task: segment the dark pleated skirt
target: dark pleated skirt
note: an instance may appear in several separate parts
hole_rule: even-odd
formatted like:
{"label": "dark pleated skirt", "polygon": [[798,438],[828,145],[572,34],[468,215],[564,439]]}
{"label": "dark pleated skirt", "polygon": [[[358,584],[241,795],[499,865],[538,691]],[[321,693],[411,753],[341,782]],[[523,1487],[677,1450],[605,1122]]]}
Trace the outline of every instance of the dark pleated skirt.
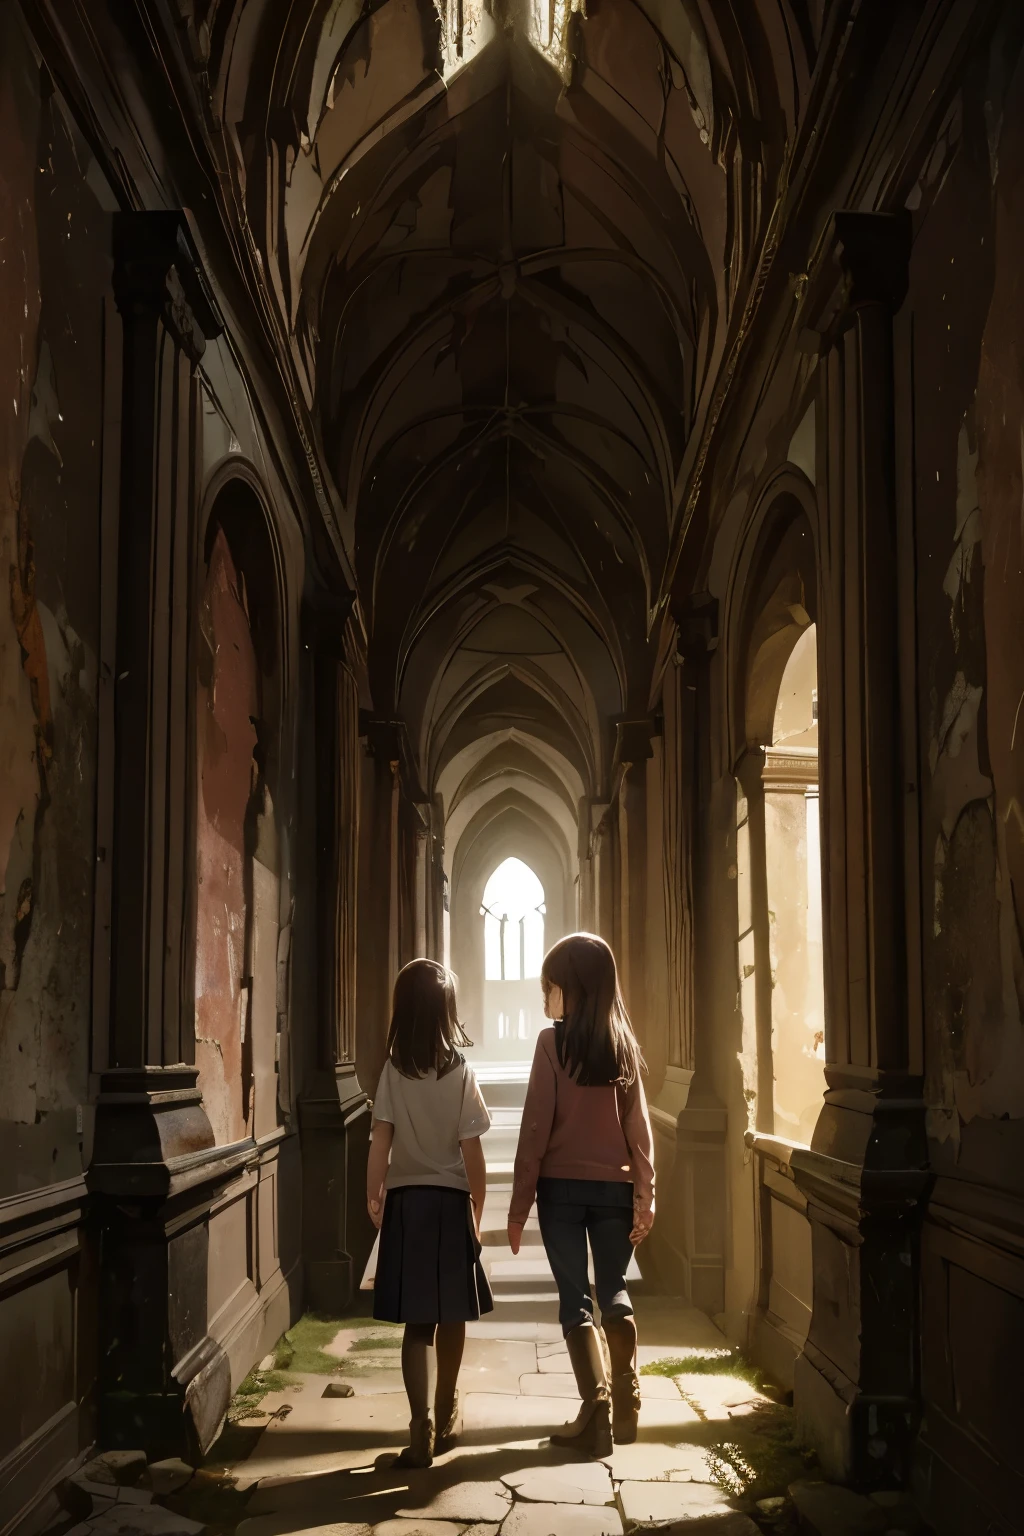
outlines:
{"label": "dark pleated skirt", "polygon": [[473,1225],[469,1195],[461,1190],[438,1186],[404,1186],[386,1192],[374,1288],[373,1317],[396,1323],[432,1324],[475,1320],[494,1307]]}

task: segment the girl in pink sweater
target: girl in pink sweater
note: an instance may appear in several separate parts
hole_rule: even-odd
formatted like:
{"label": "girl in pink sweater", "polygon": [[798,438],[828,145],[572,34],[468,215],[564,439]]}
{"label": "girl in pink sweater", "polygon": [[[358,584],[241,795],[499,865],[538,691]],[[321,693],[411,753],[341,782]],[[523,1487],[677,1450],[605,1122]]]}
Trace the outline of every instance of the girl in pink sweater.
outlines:
{"label": "girl in pink sweater", "polygon": [[[640,1399],[636,1370],[636,1330],[625,1276],[632,1250],[650,1231],[655,1210],[651,1128],[640,1074],[645,1066],[619,990],[614,954],[602,938],[578,933],[556,943],[544,960],[541,977],[546,1015],[556,1022],[538,1036],[517,1151],[507,1234],[513,1253],[518,1252],[524,1226],[535,1198],[542,1237],[559,1293],[559,1316],[583,1404],[580,1415],[551,1441],[597,1458],[610,1454],[612,1442],[635,1441]],[[611,1388],[601,1335],[595,1324],[588,1274],[587,1237],[593,1253],[598,1304],[611,1367]]]}

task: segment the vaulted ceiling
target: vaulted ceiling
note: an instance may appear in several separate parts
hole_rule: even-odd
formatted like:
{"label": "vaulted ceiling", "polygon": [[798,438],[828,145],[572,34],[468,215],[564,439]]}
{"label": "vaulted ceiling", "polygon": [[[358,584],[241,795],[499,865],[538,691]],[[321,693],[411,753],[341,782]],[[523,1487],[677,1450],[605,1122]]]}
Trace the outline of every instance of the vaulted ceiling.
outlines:
{"label": "vaulted ceiling", "polygon": [[684,492],[753,280],[813,71],[824,0],[588,0],[522,0],[522,4],[460,0],[210,0],[191,14],[192,42],[203,58],[244,238],[270,297],[270,317],[297,399],[311,422],[357,585],[374,711],[405,720],[424,787],[474,825],[482,792],[513,794],[559,823],[608,789],[617,721],[646,714],[666,574]]}

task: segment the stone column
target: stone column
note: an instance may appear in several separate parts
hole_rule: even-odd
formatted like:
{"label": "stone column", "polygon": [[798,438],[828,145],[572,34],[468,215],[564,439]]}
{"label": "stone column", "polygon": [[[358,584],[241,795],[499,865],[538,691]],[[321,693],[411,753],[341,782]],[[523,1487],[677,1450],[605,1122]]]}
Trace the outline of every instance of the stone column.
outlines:
{"label": "stone column", "polygon": [[635,1017],[642,1039],[646,1020],[647,869],[646,777],[648,760],[652,757],[651,736],[656,726],[650,718],[618,722],[614,766],[620,770],[619,785],[616,803],[619,857],[618,868],[617,958],[622,988],[627,1007]]}
{"label": "stone column", "polygon": [[585,832],[581,836],[588,850],[589,873],[587,882],[589,907],[586,929],[598,934],[614,947],[617,942],[615,907],[615,830],[612,818],[612,806],[607,802],[585,801],[580,803],[586,817]]}
{"label": "stone column", "polygon": [[710,658],[718,639],[718,603],[708,593],[698,593],[673,603],[677,660],[664,697],[665,908],[670,996],[670,1043],[665,1085],[651,1109],[659,1167],[661,1219],[650,1241],[660,1243],[659,1270],[669,1288],[688,1296],[694,1304],[713,1314],[723,1311],[727,1208],[725,1152],[727,1112],[711,1089],[707,1067],[702,1061],[700,1024],[711,1015],[699,1005],[709,982],[707,916],[706,843],[710,802]]}
{"label": "stone column", "polygon": [[307,1305],[318,1312],[339,1312],[351,1303],[374,1240],[365,1205],[365,1176],[370,1120],[368,1096],[357,1074],[357,954],[359,910],[360,782],[362,765],[357,684],[348,664],[345,633],[354,595],[321,594],[303,610],[304,639],[313,659],[317,799],[314,811],[317,848],[316,897],[318,916],[318,1011],[315,1060],[298,1103],[303,1166],[303,1247]]}
{"label": "stone column", "polygon": [[770,947],[770,920],[768,895],[765,802],[763,775],[765,756],[763,748],[747,749],[734,770],[747,804],[747,823],[751,927],[753,942],[755,1030],[757,1061],[757,1095],[755,1107],[755,1125],[758,1132],[768,1134],[774,1133],[774,1077],[772,1031],[772,973]]}
{"label": "stone column", "polygon": [[811,1328],[794,1376],[798,1418],[831,1474],[864,1482],[903,1476],[918,1414],[917,1318],[919,1213],[928,1177],[921,1080],[909,1023],[904,818],[915,767],[905,762],[901,716],[915,709],[912,692],[901,698],[899,644],[899,565],[911,556],[897,529],[894,448],[892,319],[906,292],[910,236],[908,216],[835,213],[819,248],[802,305],[810,342],[820,355],[818,474],[821,642],[821,776],[827,1088],[811,1151],[794,1153],[792,1167],[807,1200],[813,1235],[814,1295]]}
{"label": "stone column", "polygon": [[360,885],[359,960],[360,1066],[366,1070],[368,1091],[373,1092],[383,1062],[392,991],[400,964],[401,808],[401,778],[404,725],[398,721],[361,714],[359,729],[366,742],[363,776]]}
{"label": "stone column", "polygon": [[445,960],[445,876],[444,872],[445,832],[445,819],[443,797],[436,793],[430,802],[431,850],[428,941],[428,954],[443,964]]}
{"label": "stone column", "polygon": [[219,1148],[201,1102],[195,1059],[193,958],[194,746],[190,632],[195,560],[195,481],[200,423],[194,367],[221,326],[180,213],[121,213],[114,218],[114,291],[124,330],[117,589],[109,1066],[101,1075],[89,1185],[104,1229],[99,1430],[103,1445],[143,1446],[154,1455],[203,1451],[218,1429],[231,1390],[228,1361],[206,1333],[208,1211],[216,1188],[239,1171],[255,1150],[250,1140]]}

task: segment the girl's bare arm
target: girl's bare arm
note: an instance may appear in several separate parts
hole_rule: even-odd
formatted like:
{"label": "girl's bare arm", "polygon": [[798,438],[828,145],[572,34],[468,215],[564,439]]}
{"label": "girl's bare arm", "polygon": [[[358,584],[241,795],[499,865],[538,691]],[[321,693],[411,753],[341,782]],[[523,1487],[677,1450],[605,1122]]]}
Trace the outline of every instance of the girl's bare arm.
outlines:
{"label": "girl's bare arm", "polygon": [[372,1137],[367,1166],[367,1204],[370,1217],[376,1227],[380,1229],[383,1213],[384,1187],[394,1134],[394,1127],[390,1122],[372,1120]]}
{"label": "girl's bare arm", "polygon": [[480,1235],[486,1188],[486,1167],[484,1154],[480,1136],[460,1141],[460,1145],[470,1186],[470,1193],[478,1239]]}

